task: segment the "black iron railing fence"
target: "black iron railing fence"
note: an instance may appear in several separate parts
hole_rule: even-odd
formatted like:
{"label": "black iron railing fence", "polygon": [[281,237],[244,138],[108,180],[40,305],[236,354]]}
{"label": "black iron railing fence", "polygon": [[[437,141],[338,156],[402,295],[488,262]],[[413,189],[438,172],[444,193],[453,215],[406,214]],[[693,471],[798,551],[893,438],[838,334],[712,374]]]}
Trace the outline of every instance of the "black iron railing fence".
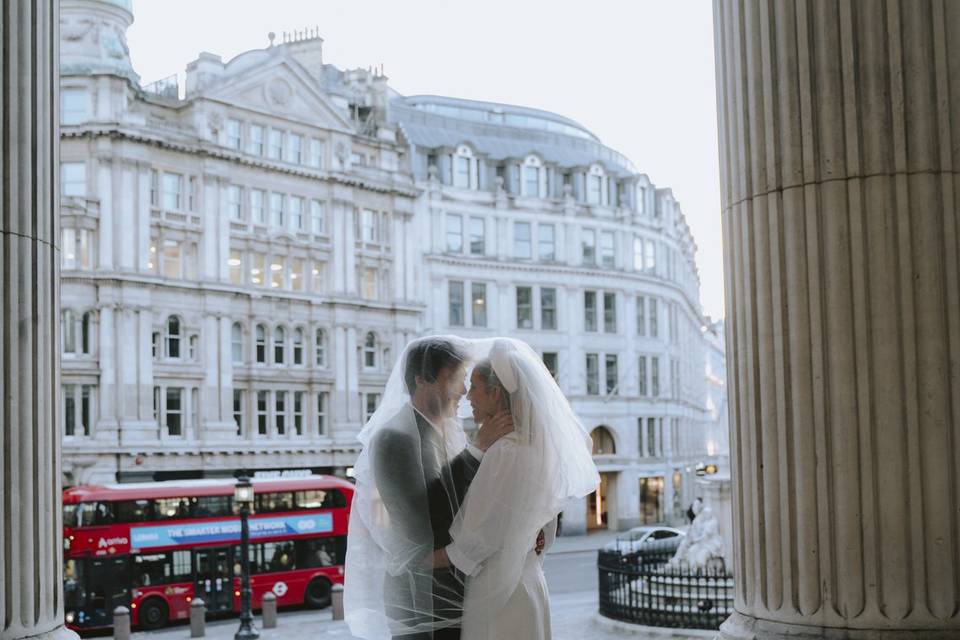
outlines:
{"label": "black iron railing fence", "polygon": [[713,563],[705,570],[694,570],[684,567],[669,566],[668,562],[672,556],[671,552],[642,552],[626,553],[600,550],[598,554],[599,588],[599,611],[601,615],[617,620],[638,624],[663,627],[698,629],[718,629],[720,625],[733,611],[733,578],[720,561]]}

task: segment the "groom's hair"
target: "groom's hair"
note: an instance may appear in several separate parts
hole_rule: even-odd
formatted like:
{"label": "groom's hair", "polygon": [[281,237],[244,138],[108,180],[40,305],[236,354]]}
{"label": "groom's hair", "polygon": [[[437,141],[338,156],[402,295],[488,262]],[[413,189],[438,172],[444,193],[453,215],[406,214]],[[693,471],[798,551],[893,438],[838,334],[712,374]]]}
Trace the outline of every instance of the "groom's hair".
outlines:
{"label": "groom's hair", "polygon": [[416,389],[416,380],[418,376],[429,382],[434,382],[440,370],[458,366],[466,360],[466,354],[451,341],[443,338],[427,338],[417,342],[408,352],[404,373],[404,378],[408,391],[412,397]]}

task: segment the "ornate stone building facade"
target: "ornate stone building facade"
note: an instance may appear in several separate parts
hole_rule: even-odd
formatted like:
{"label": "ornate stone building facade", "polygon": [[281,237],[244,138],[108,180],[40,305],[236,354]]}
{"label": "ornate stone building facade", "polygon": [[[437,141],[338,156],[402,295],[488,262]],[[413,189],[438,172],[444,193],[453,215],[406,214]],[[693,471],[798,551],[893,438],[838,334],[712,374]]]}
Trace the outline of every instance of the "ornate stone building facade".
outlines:
{"label": "ornate stone building facade", "polygon": [[128,1],[63,0],[61,17],[62,225],[62,409],[65,483],[228,476],[238,469],[348,473],[357,453],[356,433],[374,409],[395,357],[410,338],[426,333],[521,337],[539,350],[593,435],[603,482],[597,494],[566,512],[567,531],[681,520],[695,489],[691,475],[708,456],[704,346],[693,238],[670,189],[659,189],[581,125],[550,112],[446,98],[398,96],[374,70],[342,71],[324,61],[317,33],[300,33],[226,61],[205,52],[188,66],[182,88],[174,77],[142,88],[130,63],[123,35],[134,17]]}

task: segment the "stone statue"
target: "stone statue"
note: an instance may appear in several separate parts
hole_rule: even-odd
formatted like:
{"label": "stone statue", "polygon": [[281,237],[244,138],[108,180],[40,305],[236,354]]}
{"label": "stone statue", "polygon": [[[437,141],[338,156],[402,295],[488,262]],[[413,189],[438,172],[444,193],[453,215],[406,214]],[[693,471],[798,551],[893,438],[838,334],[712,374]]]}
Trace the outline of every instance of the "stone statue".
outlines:
{"label": "stone statue", "polygon": [[718,565],[723,563],[723,541],[720,533],[719,522],[709,506],[705,505],[701,498],[697,498],[691,506],[691,510],[694,514],[694,520],[674,556],[668,564],[674,567],[684,566],[694,570],[703,570],[714,564],[711,560],[719,561]]}

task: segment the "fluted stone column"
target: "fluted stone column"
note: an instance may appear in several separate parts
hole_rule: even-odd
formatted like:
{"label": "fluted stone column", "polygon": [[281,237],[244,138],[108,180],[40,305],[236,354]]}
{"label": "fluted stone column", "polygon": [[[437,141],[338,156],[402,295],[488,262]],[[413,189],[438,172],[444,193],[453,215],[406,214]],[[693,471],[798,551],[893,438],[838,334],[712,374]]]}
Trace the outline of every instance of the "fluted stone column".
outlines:
{"label": "fluted stone column", "polygon": [[5,0],[0,9],[0,152],[0,273],[4,290],[0,298],[0,435],[3,447],[0,456],[0,612],[3,620],[0,639],[11,640],[30,637],[71,638],[76,636],[63,627],[61,517],[60,507],[59,336],[59,271],[57,187],[59,130],[57,120],[58,17],[56,0]]}
{"label": "fluted stone column", "polygon": [[958,222],[960,143],[960,3],[948,0],[833,1],[714,1],[724,236],[732,466],[734,479],[736,612],[721,629],[730,638],[916,638],[960,638],[960,228]]}

